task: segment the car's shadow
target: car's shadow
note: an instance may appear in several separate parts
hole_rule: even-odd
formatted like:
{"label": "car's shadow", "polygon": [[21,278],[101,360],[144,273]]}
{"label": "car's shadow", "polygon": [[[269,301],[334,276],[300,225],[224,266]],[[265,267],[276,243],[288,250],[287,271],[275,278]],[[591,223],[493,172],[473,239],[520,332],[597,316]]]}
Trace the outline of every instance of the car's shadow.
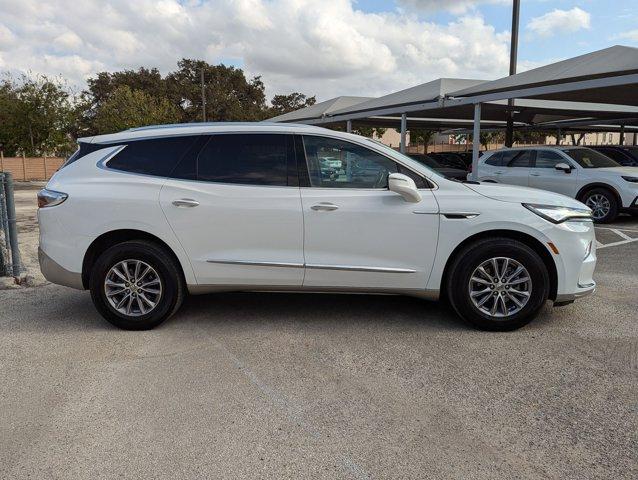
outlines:
{"label": "car's shadow", "polygon": [[[198,328],[207,328],[240,326],[244,328],[265,323],[278,324],[293,324],[322,327],[328,327],[379,324],[408,327],[413,326],[435,330],[466,330],[471,328],[460,319],[446,303],[429,301],[407,296],[376,295],[245,292],[247,293],[222,293],[188,296],[177,313],[158,328],[184,328],[196,324]],[[40,331],[106,330],[116,329],[100,316],[93,306],[88,292],[80,292],[53,285],[33,288],[29,294],[19,293],[24,296],[13,308],[20,313],[14,318],[4,318],[1,330]]]}
{"label": "car's shadow", "polygon": [[188,297],[181,309],[169,322],[193,322],[211,324],[225,324],[238,322],[244,325],[252,323],[283,323],[326,326],[344,324],[360,324],[381,323],[406,326],[417,325],[422,328],[445,329],[468,329],[467,325],[459,318],[446,303],[429,301],[413,297],[390,295],[323,294],[303,293],[254,293],[226,293],[192,296]]}

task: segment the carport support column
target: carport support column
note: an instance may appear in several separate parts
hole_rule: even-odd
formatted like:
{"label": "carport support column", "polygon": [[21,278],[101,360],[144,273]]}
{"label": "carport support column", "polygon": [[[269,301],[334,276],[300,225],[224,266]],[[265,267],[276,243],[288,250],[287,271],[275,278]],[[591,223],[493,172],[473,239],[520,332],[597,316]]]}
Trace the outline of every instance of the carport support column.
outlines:
{"label": "carport support column", "polygon": [[620,128],[620,134],[619,145],[624,145],[625,129],[625,125],[621,125]]}
{"label": "carport support column", "polygon": [[471,179],[476,181],[478,178],[478,164],[480,145],[480,132],[481,110],[481,103],[476,103],[474,106],[474,119],[472,145],[472,170]]}
{"label": "carport support column", "polygon": [[405,153],[406,149],[406,141],[407,119],[407,115],[408,114],[404,113],[401,116],[401,122],[400,143],[400,151],[401,153]]}
{"label": "carport support column", "polygon": [[347,120],[346,125],[346,131],[347,133],[351,133],[352,131],[352,122],[351,120]]}

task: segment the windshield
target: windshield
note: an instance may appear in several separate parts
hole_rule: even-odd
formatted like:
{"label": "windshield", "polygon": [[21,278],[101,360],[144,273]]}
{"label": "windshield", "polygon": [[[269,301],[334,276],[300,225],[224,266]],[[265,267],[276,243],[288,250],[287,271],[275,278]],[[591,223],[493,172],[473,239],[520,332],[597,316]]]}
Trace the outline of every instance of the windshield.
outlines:
{"label": "windshield", "polygon": [[588,148],[566,148],[562,150],[582,167],[585,168],[597,168],[618,167],[621,165],[603,154]]}

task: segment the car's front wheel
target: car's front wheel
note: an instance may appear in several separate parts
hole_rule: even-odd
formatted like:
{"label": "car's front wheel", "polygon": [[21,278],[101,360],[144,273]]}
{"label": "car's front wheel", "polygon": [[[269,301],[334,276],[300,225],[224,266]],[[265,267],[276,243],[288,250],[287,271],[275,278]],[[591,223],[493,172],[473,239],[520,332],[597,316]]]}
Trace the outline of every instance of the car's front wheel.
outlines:
{"label": "car's front wheel", "polygon": [[545,264],[536,252],[524,243],[509,238],[490,238],[478,241],[467,246],[458,254],[450,268],[447,285],[447,295],[455,311],[464,319],[480,329],[499,331],[513,330],[522,327],[535,318],[549,296],[549,275]]}
{"label": "car's front wheel", "polygon": [[594,188],[586,193],[582,198],[582,202],[590,208],[592,209],[592,216],[594,221],[598,223],[608,223],[613,221],[618,215],[618,203],[614,194],[606,188]]}
{"label": "car's front wheel", "polygon": [[105,251],[94,264],[90,278],[90,287],[93,303],[104,318],[118,327],[129,330],[145,330],[155,327],[172,315],[181,305],[185,290],[183,278],[174,258],[160,246],[146,241],[128,241],[113,246]]}

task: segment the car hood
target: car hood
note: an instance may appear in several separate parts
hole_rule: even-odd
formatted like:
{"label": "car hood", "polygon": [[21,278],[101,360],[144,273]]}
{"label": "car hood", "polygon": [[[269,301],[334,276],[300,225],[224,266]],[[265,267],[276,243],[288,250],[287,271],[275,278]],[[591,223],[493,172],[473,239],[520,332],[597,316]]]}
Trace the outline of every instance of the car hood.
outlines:
{"label": "car hood", "polygon": [[490,183],[472,184],[466,183],[465,186],[479,194],[495,200],[513,203],[530,203],[568,207],[579,208],[586,207],[582,203],[570,197],[563,195],[543,190],[525,187]]}

